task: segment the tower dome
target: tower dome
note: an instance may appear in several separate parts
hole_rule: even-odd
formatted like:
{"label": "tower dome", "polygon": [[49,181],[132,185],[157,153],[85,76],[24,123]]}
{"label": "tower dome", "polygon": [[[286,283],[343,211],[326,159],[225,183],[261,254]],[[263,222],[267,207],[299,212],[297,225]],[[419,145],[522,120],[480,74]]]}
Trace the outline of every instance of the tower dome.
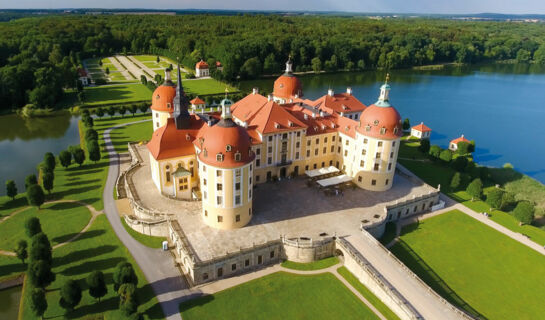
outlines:
{"label": "tower dome", "polygon": [[362,135],[380,139],[396,139],[402,136],[402,121],[399,112],[389,103],[389,96],[390,86],[388,83],[389,76],[387,74],[386,82],[381,87],[380,97],[376,103],[369,106],[361,113],[359,125],[356,130]]}
{"label": "tower dome", "polygon": [[151,109],[155,111],[162,112],[168,112],[172,113],[174,111],[173,104],[174,97],[176,96],[176,89],[174,85],[168,84],[164,84],[157,87],[153,93],[152,98],[152,102]]}
{"label": "tower dome", "polygon": [[273,92],[273,96],[282,99],[286,100],[292,98],[299,97],[303,97],[302,85],[299,79],[293,74],[291,56],[286,63],[286,68],[285,73],[276,79],[274,83]]}

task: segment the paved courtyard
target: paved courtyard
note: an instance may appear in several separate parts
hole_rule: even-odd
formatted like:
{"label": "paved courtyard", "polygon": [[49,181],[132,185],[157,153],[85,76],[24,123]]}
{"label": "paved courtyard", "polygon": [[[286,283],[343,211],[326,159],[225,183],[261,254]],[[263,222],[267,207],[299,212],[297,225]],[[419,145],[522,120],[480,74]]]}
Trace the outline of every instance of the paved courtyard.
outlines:
{"label": "paved courtyard", "polygon": [[261,244],[285,236],[289,238],[304,237],[319,239],[321,234],[344,236],[353,235],[360,232],[359,227],[362,220],[376,220],[375,215],[384,216],[384,205],[436,190],[426,185],[415,185],[403,177],[396,175],[392,189],[386,192],[372,192],[359,189],[345,190],[342,196],[326,196],[315,187],[307,188],[304,177],[272,183],[258,184],[254,194],[254,215],[251,222],[246,227],[235,230],[219,230],[206,226],[201,219],[201,202],[181,201],[169,199],[161,195],[151,180],[148,150],[143,146],[139,146],[138,150],[144,162],[142,166],[132,177],[142,203],[149,208],[176,215],[179,223],[201,261],[204,261],[257,244]]}

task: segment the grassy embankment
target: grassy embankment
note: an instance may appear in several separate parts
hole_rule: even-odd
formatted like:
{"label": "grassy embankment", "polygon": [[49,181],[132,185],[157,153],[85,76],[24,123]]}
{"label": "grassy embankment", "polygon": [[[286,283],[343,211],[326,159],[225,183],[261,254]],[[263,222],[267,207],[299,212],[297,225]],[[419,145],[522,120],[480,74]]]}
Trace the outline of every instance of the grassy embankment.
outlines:
{"label": "grassy embankment", "polygon": [[225,319],[356,319],[379,319],[376,315],[369,309],[333,275],[329,273],[308,276],[298,275],[282,272],[278,272],[211,295],[190,300],[181,304],[180,309],[183,318],[188,320],[195,319],[214,319],[219,317]]}
{"label": "grassy embankment", "polygon": [[545,257],[520,243],[456,210],[438,216],[424,220],[418,224],[408,226],[403,229],[401,241],[392,247],[392,252],[436,291],[446,299],[476,316],[492,319],[535,319],[543,317],[543,302],[545,298],[545,284],[542,280],[545,276]]}
{"label": "grassy embankment", "polygon": [[[449,187],[451,179],[455,172],[453,168],[438,162],[431,161],[427,155],[418,150],[419,142],[412,140],[408,141],[402,140],[399,153],[399,162],[408,169],[427,183],[435,187],[440,184],[442,192],[477,212],[482,212],[487,211],[490,215],[490,219],[513,231],[527,235],[530,239],[542,245],[545,245],[545,231],[534,225],[524,225],[520,226],[518,220],[513,217],[510,213],[495,209],[493,211],[488,204],[481,200],[471,201],[471,196],[464,191],[457,190],[453,190]],[[494,180],[500,182],[504,190],[515,193],[517,200],[529,200],[535,202],[538,208],[545,208],[545,186],[534,180],[511,169],[505,168],[491,168],[490,172]],[[495,187],[488,181],[484,181],[485,185],[484,191],[485,199],[487,193]]]}
{"label": "grassy embankment", "polygon": [[[139,280],[138,295],[142,304],[139,309],[148,319],[160,319],[164,317],[152,290],[131,255],[118,239],[104,215],[100,215],[93,223],[90,228],[76,240],[53,251],[53,269],[57,276],[56,281],[48,287],[47,298],[49,307],[45,317],[55,317],[64,315],[64,310],[59,307],[59,288],[66,279],[78,279],[84,291],[82,301],[70,317],[82,319],[102,315],[113,320],[119,318],[117,293],[113,292],[112,275],[115,265],[122,261],[129,261],[135,267]],[[0,240],[0,248],[12,249],[13,244],[21,238],[25,239],[23,223],[27,216],[36,214],[41,220],[43,228],[53,245],[70,238],[88,222],[90,214],[86,208],[72,204],[45,205],[43,210],[27,209],[0,223],[1,235],[11,235]],[[47,196],[47,200],[69,199],[78,200],[91,205],[98,210],[103,210],[102,195],[108,169],[107,155],[103,153],[103,158],[95,164],[87,161],[81,168],[73,164],[65,169],[58,164],[55,170],[55,184],[52,195]],[[105,273],[109,292],[101,302],[97,302],[88,295],[84,280],[90,272],[98,269]],[[26,267],[17,258],[0,255],[0,279],[12,277],[25,271]],[[101,135],[105,129],[114,125],[149,118],[149,114],[131,117],[95,120],[95,128],[100,134],[100,146],[105,147]],[[7,215],[27,205],[23,195],[19,195],[14,202],[5,197],[0,197],[0,215]],[[30,290],[26,290],[23,298],[22,319],[33,319],[28,303]],[[126,144],[132,137],[121,135],[112,135],[113,141],[120,145]]]}
{"label": "grassy embankment", "polygon": [[339,263],[339,259],[335,256],[308,263],[300,263],[287,260],[282,262],[281,266],[290,269],[307,271],[314,270],[324,269],[330,267]]}

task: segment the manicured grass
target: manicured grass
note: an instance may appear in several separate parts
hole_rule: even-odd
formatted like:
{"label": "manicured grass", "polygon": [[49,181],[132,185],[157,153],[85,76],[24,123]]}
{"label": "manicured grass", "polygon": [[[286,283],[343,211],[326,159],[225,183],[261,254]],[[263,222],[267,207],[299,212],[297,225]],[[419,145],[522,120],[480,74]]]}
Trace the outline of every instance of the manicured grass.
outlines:
{"label": "manicured grass", "polygon": [[308,263],[299,263],[287,260],[282,263],[281,265],[286,268],[297,270],[315,270],[324,269],[337,264],[337,263],[339,263],[338,257],[334,256],[332,257],[331,257],[316,261]]}
{"label": "manicured grass", "polygon": [[110,104],[140,101],[147,100],[151,100],[152,92],[145,86],[139,83],[134,84],[116,85],[107,86],[87,87],[84,89],[85,96],[84,104],[89,106],[95,105]]}
{"label": "manicured grass", "polygon": [[183,318],[187,320],[196,319],[316,319],[379,319],[376,315],[369,309],[347,288],[330,273],[307,276],[279,272],[240,285],[209,296],[202,297],[182,303],[180,309]]}
{"label": "manicured grass", "polygon": [[489,319],[535,319],[543,317],[543,302],[545,298],[545,257],[531,249],[458,211],[455,210],[423,221],[419,224],[406,227],[399,243],[392,247],[392,252],[440,294],[453,303],[476,315],[480,314]]}
{"label": "manicured grass", "polygon": [[14,211],[23,206],[27,206],[27,201],[24,193],[17,195],[14,200],[6,196],[0,196],[0,219],[5,216],[9,215]]}
{"label": "manicured grass", "polygon": [[224,94],[227,86],[229,93],[234,93],[239,91],[237,89],[217,80],[213,79],[196,79],[194,80],[183,80],[183,85],[186,92],[195,95],[223,94]]}
{"label": "manicured grass", "polygon": [[25,240],[30,244],[30,240],[25,233],[25,221],[31,217],[39,217],[43,232],[48,236],[52,246],[67,241],[81,231],[87,224],[91,218],[91,214],[87,208],[73,203],[56,203],[46,205],[40,210],[34,207],[30,207],[23,211],[16,214],[0,224],[0,249],[13,251],[19,240]]}
{"label": "manicured grass", "polygon": [[112,131],[112,142],[117,153],[127,152],[128,149],[127,142],[134,142],[149,141],[153,132],[152,124],[150,120],[149,122],[145,122],[124,127]]}
{"label": "manicured grass", "polygon": [[344,266],[337,269],[338,273],[344,278],[363,296],[385,317],[389,320],[396,320],[401,319],[365,286]]}
{"label": "manicured grass", "polygon": [[[118,310],[119,299],[117,293],[114,292],[112,276],[116,265],[120,262],[127,261],[133,264],[139,280],[138,298],[142,303],[138,311],[145,313],[149,319],[163,319],[164,316],[151,287],[147,283],[141,271],[128,251],[119,240],[111,228],[106,218],[103,214],[97,218],[90,229],[76,241],[54,251],[53,270],[56,274],[56,280],[48,287],[47,295],[48,307],[44,318],[61,317],[66,313],[59,305],[59,289],[68,278],[78,280],[84,292],[82,300],[74,312],[70,314],[70,318],[83,319],[103,314],[105,319],[120,319],[124,318]],[[98,302],[88,294],[87,287],[84,279],[94,270],[104,271],[108,289],[107,295]],[[21,319],[34,319],[28,302],[30,290],[26,290],[24,298]]]}
{"label": "manicured grass", "polygon": [[162,242],[166,240],[166,238],[162,237],[152,236],[146,235],[136,231],[129,227],[125,221],[124,218],[121,218],[122,223],[127,232],[135,239],[144,245],[145,245],[152,248],[162,248]]}

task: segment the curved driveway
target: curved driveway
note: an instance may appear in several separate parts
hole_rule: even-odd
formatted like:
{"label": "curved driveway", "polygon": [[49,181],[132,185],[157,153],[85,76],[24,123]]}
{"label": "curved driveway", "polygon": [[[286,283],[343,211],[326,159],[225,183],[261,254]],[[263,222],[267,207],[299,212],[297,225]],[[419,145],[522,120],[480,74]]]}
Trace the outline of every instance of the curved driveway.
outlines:
{"label": "curved driveway", "polygon": [[148,282],[152,287],[157,297],[167,320],[181,319],[178,307],[182,297],[188,294],[187,287],[178,270],[174,265],[170,252],[157,249],[153,249],[143,245],[130,236],[124,228],[121,222],[113,197],[114,188],[119,172],[119,156],[113,146],[110,136],[111,131],[120,127],[142,122],[151,121],[151,119],[128,123],[107,129],[104,133],[104,138],[106,149],[110,158],[110,165],[106,184],[103,192],[104,206],[104,210],[109,221],[116,234],[132,255],[143,272]]}

